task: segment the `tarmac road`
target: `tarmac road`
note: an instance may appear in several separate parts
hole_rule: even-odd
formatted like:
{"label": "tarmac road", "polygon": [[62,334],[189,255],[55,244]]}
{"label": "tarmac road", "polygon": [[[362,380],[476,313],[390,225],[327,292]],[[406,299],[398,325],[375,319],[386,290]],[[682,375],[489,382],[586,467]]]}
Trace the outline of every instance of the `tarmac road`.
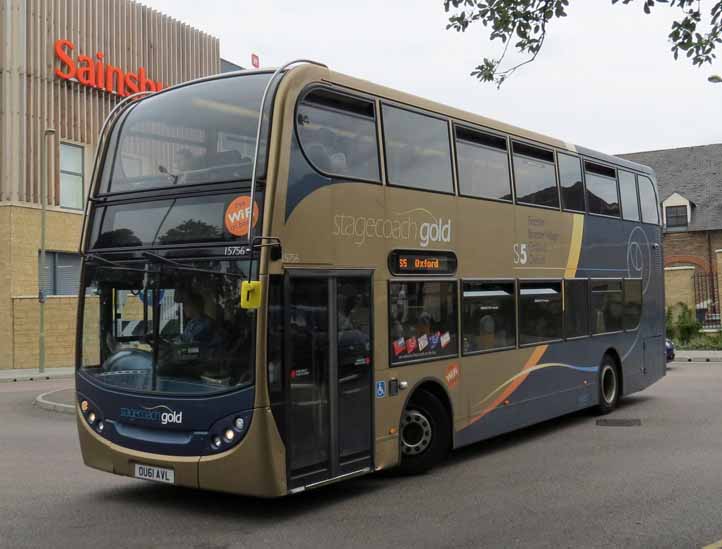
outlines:
{"label": "tarmac road", "polygon": [[457,451],[446,464],[421,477],[401,478],[386,474],[361,478],[284,499],[268,501],[175,488],[101,473],[82,466],[73,417],[40,409],[31,404],[38,393],[73,385],[71,381],[0,383],[0,547],[152,547],[213,549],[231,547],[515,547],[701,547],[722,539],[722,363],[674,363],[664,379],[644,392],[630,397],[608,418],[641,419],[639,427],[601,427],[587,412],[556,420]]}

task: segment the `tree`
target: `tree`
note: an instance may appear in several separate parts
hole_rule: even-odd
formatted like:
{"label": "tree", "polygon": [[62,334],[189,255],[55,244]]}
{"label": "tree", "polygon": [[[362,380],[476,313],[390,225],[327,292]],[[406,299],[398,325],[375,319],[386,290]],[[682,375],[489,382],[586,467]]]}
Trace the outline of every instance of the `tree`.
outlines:
{"label": "tree", "polygon": [[[570,0],[444,0],[445,11],[449,13],[447,29],[464,32],[473,24],[478,22],[491,29],[490,40],[500,40],[505,45],[499,58],[485,58],[470,74],[485,82],[495,82],[499,88],[518,68],[534,61],[543,46],[549,26],[553,20],[565,17]],[[722,41],[722,0],[715,0],[709,12],[703,12],[700,0],[641,0],[644,13],[649,14],[659,3],[680,11],[679,18],[674,21],[668,36],[672,44],[671,50],[676,60],[681,54],[690,60],[695,67],[714,61],[716,45]],[[505,67],[503,63],[510,46],[528,57],[522,62]],[[631,4],[638,0],[611,0],[611,4]]]}

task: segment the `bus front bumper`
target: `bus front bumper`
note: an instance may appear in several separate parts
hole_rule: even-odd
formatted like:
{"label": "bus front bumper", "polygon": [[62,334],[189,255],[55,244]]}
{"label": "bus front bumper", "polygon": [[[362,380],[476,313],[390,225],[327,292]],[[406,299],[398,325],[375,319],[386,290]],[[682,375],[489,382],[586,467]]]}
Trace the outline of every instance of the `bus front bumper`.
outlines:
{"label": "bus front bumper", "polygon": [[135,464],[148,465],[173,470],[174,485],[262,497],[277,497],[287,494],[285,458],[285,450],[269,408],[255,409],[248,432],[239,444],[226,452],[210,456],[170,456],[138,451],[120,446],[103,438],[90,428],[77,406],[76,414],[80,445],[84,462],[87,466],[111,473],[135,478]]}

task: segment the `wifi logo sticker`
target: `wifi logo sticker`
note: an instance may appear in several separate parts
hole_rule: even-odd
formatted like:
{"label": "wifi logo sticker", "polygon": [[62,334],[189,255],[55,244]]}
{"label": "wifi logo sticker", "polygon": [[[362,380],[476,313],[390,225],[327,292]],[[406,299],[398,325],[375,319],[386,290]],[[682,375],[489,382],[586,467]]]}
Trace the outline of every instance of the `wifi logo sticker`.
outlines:
{"label": "wifi logo sticker", "polygon": [[[248,219],[251,214],[251,210],[250,197],[247,195],[243,195],[236,198],[230,203],[225,212],[224,223],[226,229],[230,234],[240,237],[248,235]],[[259,212],[258,204],[254,201],[253,206],[252,225],[254,228],[258,220]]]}

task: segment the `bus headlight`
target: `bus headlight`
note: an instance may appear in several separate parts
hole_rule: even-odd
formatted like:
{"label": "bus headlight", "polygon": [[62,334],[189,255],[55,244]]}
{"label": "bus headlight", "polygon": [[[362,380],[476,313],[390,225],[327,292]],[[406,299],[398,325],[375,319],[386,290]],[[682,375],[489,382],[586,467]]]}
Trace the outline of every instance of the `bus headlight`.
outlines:
{"label": "bus headlight", "polygon": [[94,412],[90,412],[87,416],[87,419],[90,425],[92,425],[95,423],[96,419],[96,415]]}
{"label": "bus headlight", "polygon": [[215,422],[209,430],[208,434],[211,450],[215,452],[227,450],[241,441],[246,433],[250,423],[252,411],[248,411],[241,413],[237,413],[219,420]]}

